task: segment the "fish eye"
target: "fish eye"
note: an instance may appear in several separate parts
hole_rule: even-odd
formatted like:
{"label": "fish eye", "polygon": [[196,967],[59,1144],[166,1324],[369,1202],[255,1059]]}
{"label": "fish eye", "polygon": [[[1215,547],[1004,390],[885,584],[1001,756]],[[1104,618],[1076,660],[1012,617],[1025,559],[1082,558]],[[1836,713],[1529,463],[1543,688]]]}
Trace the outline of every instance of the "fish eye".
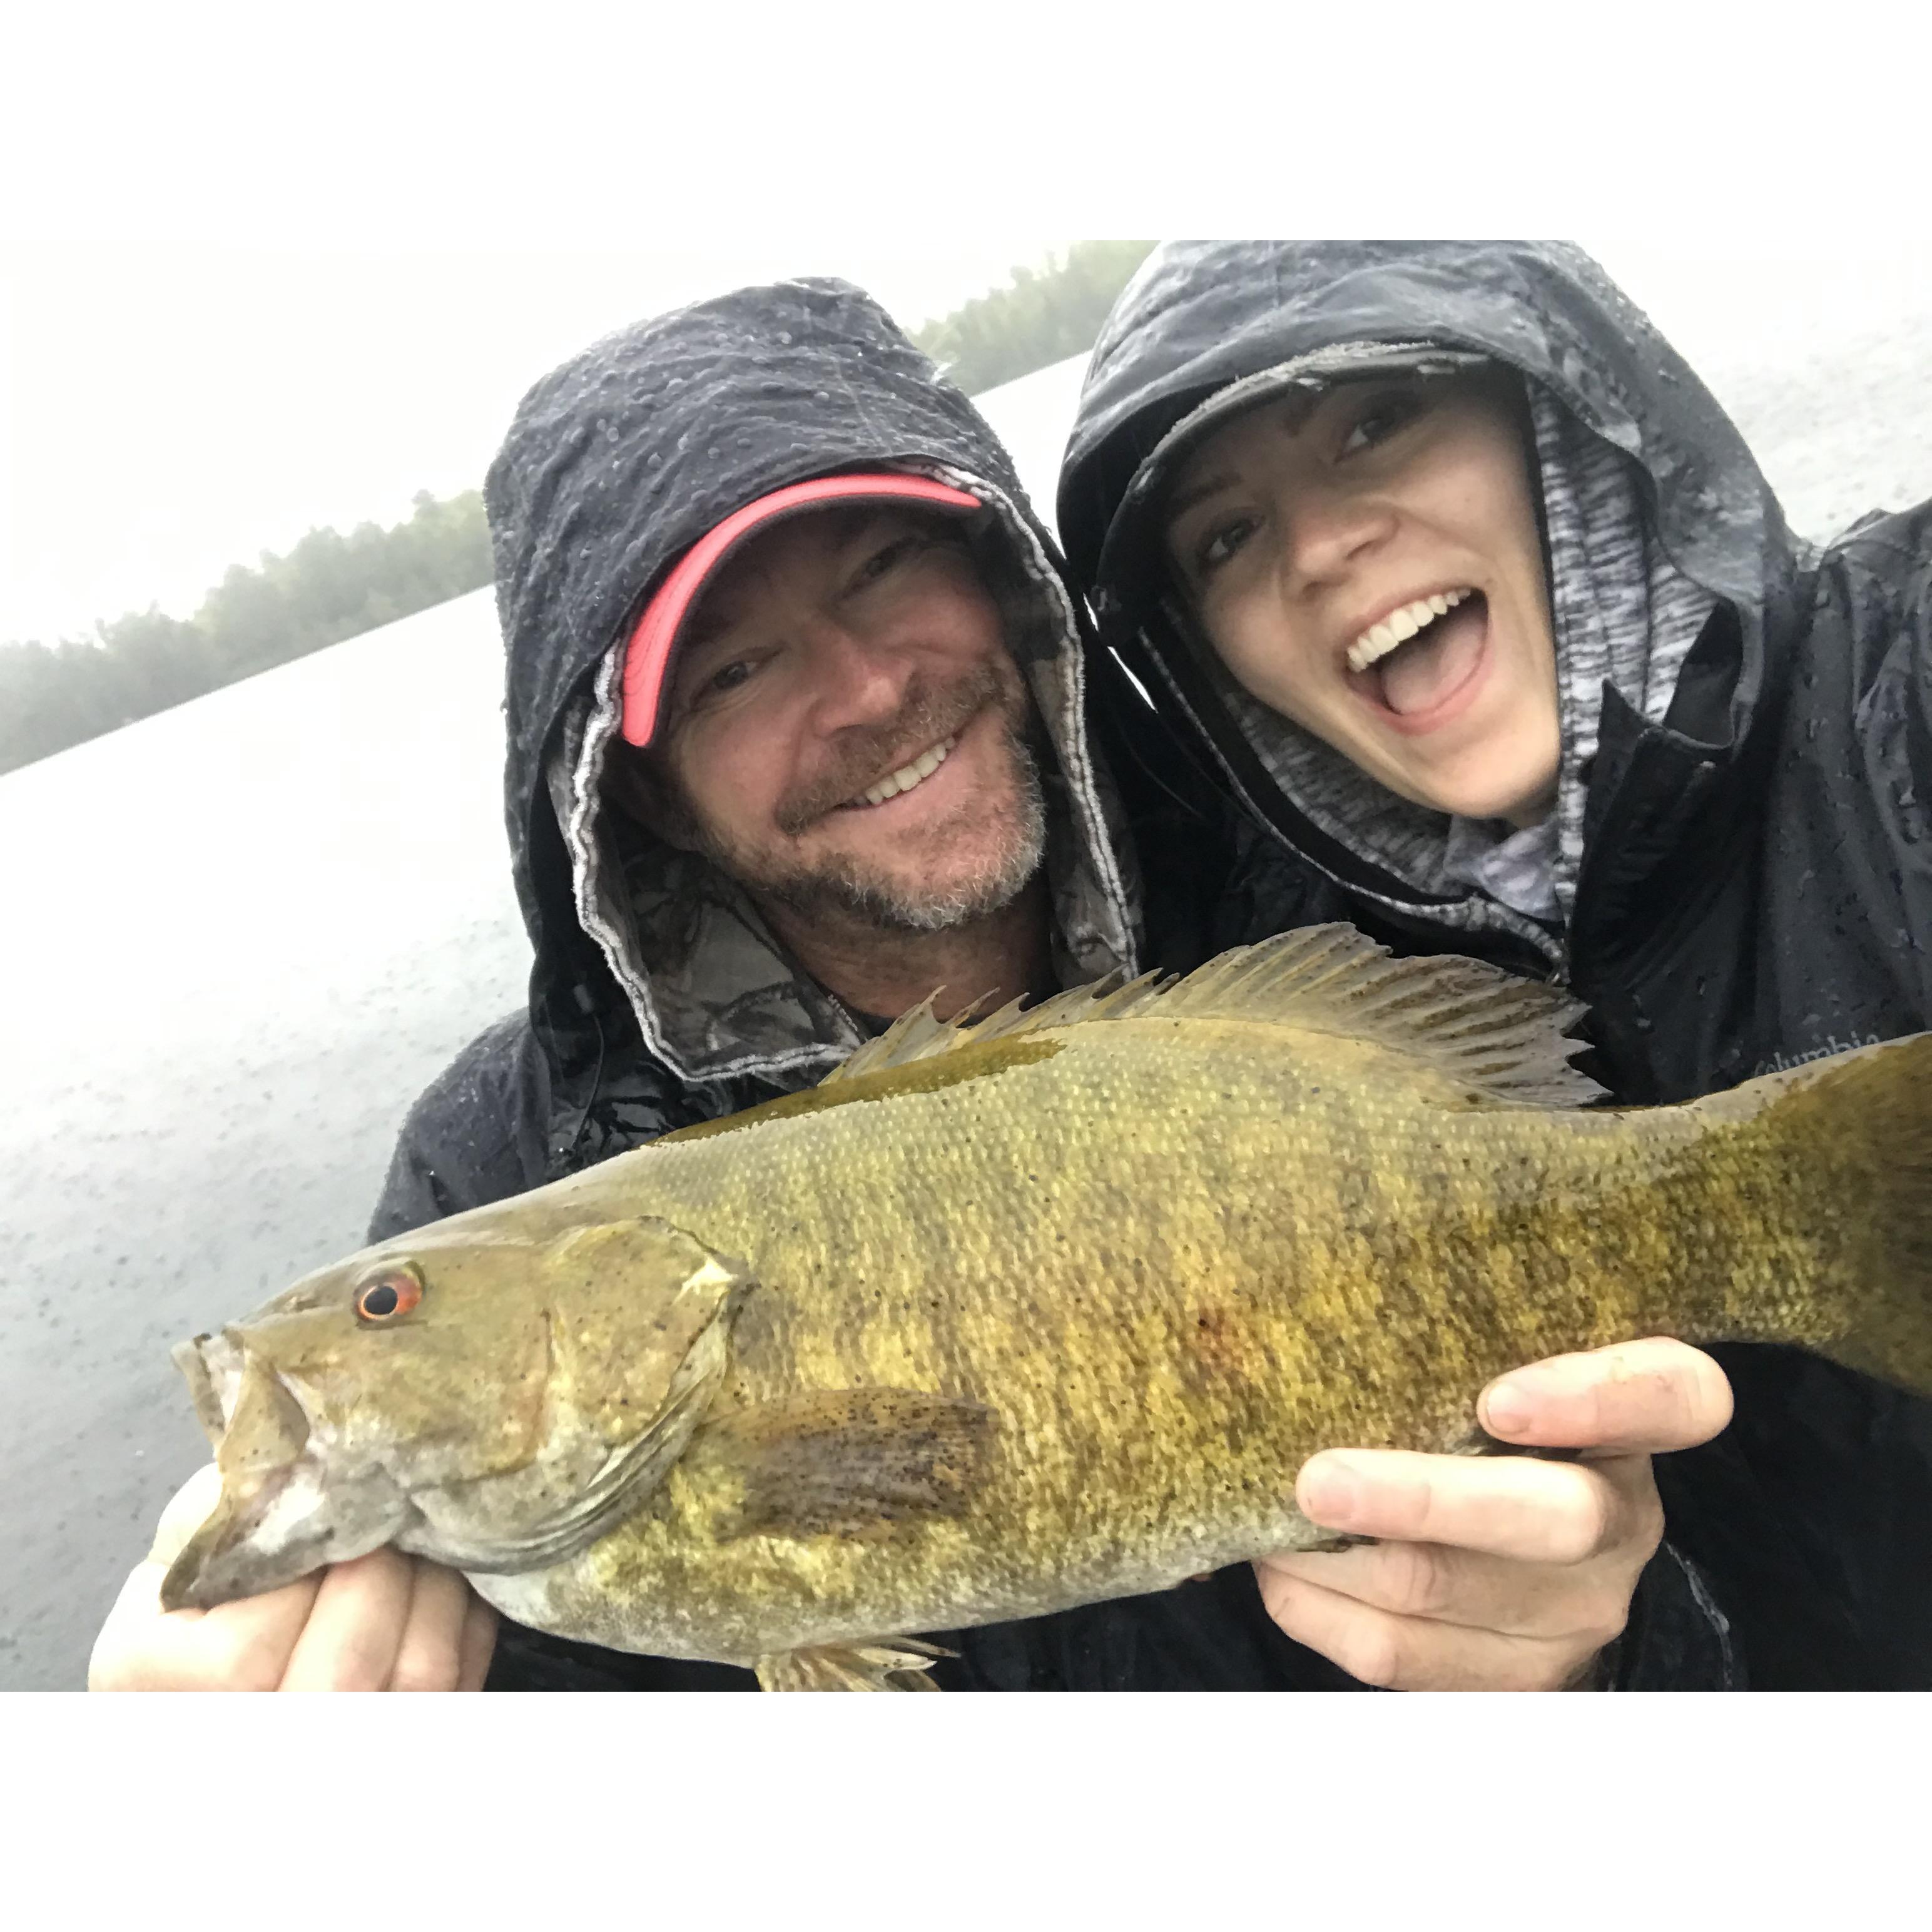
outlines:
{"label": "fish eye", "polygon": [[358,1317],[366,1323],[383,1323],[411,1311],[420,1303],[422,1291],[422,1281],[413,1269],[405,1268],[385,1271],[362,1285],[356,1292],[353,1304]]}

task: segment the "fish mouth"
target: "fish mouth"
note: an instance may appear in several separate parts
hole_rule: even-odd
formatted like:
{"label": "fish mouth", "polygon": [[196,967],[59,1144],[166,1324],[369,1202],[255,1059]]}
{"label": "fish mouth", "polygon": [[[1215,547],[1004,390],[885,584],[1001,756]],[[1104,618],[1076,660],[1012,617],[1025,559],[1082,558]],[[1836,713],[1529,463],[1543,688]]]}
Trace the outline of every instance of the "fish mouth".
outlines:
{"label": "fish mouth", "polygon": [[182,1343],[175,1352],[200,1417],[215,1444],[223,1488],[214,1508],[178,1553],[161,1585],[163,1609],[206,1609],[278,1588],[330,1563],[352,1560],[390,1540],[413,1514],[407,1499],[380,1468],[365,1466],[346,1476],[331,1467],[307,1410],[280,1374],[232,1330]]}
{"label": "fish mouth", "polygon": [[226,1332],[220,1336],[202,1334],[179,1343],[172,1352],[172,1358],[188,1383],[196,1417],[213,1447],[218,1450],[234,1408],[243,1367],[243,1351]]}

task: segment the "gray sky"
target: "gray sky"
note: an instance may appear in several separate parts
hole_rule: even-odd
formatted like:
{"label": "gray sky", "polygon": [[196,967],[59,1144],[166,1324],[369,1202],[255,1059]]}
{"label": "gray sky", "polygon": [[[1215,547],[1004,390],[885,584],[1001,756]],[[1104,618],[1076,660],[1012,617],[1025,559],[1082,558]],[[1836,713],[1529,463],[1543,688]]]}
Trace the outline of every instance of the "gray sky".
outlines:
{"label": "gray sky", "polygon": [[[536,376],[602,332],[650,313],[740,284],[800,272],[840,273],[872,290],[907,326],[946,310],[1057,244],[1046,240],[951,242],[898,252],[800,238],[734,253],[273,251],[202,244],[17,245],[0,256],[0,639],[72,635],[149,602],[186,615],[229,566],[289,547],[312,526],[397,520],[419,488],[442,495],[476,485],[520,394]],[[1890,316],[1932,311],[1932,244],[1875,249],[1857,238],[1714,250],[1702,240],[1586,242],[1693,362],[1789,363],[1796,378],[1809,356]]]}

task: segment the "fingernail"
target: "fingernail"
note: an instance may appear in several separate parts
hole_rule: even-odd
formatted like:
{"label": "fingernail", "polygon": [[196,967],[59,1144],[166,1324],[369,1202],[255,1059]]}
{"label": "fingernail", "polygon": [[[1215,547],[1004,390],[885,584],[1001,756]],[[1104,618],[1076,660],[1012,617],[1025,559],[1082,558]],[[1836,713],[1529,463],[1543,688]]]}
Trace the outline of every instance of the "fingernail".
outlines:
{"label": "fingernail", "polygon": [[1344,1460],[1328,1456],[1304,1469],[1299,1486],[1303,1510],[1324,1528],[1347,1528],[1358,1509],[1360,1490],[1356,1472]]}
{"label": "fingernail", "polygon": [[1520,1432],[1529,1425],[1534,1408],[1528,1392],[1507,1378],[1493,1386],[1486,1394],[1481,1407],[1484,1426],[1493,1435],[1507,1436]]}

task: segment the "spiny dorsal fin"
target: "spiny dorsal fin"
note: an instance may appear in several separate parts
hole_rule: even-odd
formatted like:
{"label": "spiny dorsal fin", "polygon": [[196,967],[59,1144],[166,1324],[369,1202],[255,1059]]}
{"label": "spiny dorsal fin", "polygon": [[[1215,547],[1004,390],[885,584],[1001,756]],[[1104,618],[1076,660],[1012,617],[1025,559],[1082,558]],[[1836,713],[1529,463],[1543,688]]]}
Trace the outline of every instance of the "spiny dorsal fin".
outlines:
{"label": "spiny dorsal fin", "polygon": [[886,1032],[862,1046],[820,1081],[820,1087],[904,1066],[952,1052],[961,1046],[1066,1026],[1082,1019],[1116,1016],[1115,1006],[1126,995],[1138,996],[1151,988],[1159,976],[1150,974],[1122,986],[1114,974],[1050,998],[1024,1012],[1018,999],[974,1024],[970,1008],[952,1023],[939,1022],[932,1015],[933,994],[892,1023]]}
{"label": "spiny dorsal fin", "polygon": [[934,994],[896,1020],[884,1033],[862,1045],[820,1082],[821,1087],[906,1064],[950,1050],[968,1038],[970,1029],[964,1024],[940,1022],[932,1015]]}
{"label": "spiny dorsal fin", "polygon": [[1335,923],[1303,928],[1223,953],[1180,980],[1160,985],[1151,974],[1121,986],[1108,979],[1055,996],[1023,1012],[1016,1002],[975,1025],[946,1025],[932,1018],[929,1000],[827,1076],[832,1081],[932,1057],[965,1045],[1110,1019],[1215,1018],[1289,1027],[1362,1039],[1414,1057],[1496,1100],[1530,1106],[1582,1106],[1600,1096],[1602,1089],[1568,1063],[1578,1045],[1564,1036],[1586,1009],[1555,988],[1460,956],[1396,959],[1352,926]]}

